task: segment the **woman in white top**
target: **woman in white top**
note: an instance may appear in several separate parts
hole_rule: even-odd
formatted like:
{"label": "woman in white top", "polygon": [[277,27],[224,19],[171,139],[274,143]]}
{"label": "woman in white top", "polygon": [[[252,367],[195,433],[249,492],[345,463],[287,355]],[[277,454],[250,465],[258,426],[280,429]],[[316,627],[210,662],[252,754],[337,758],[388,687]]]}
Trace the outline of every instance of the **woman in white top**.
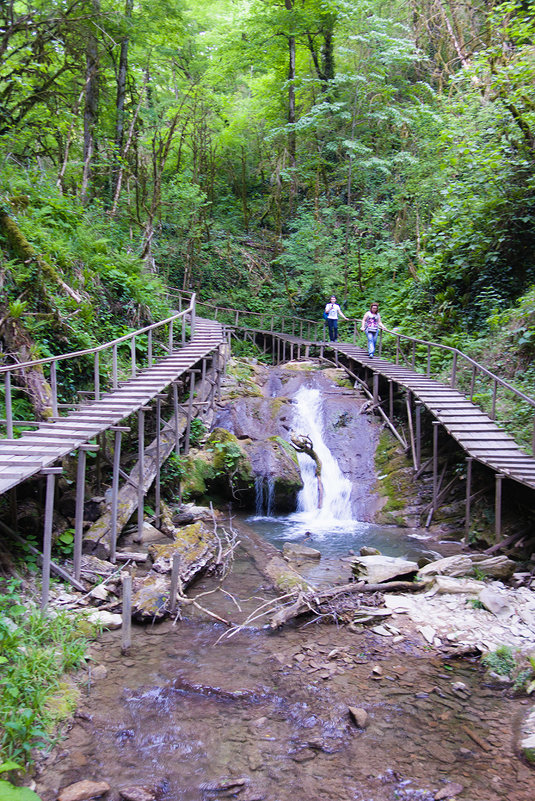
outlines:
{"label": "woman in white top", "polygon": [[365,332],[368,340],[368,353],[371,359],[373,358],[379,329],[384,329],[378,309],[379,309],[378,303],[375,302],[371,304],[369,311],[366,312],[363,318],[361,326],[361,330]]}
{"label": "woman in white top", "polygon": [[331,296],[330,301],[325,308],[325,314],[327,315],[327,319],[329,334],[329,338],[332,343],[338,339],[338,318],[340,315],[343,319],[348,320],[341,310],[340,306],[337,304],[335,296]]}

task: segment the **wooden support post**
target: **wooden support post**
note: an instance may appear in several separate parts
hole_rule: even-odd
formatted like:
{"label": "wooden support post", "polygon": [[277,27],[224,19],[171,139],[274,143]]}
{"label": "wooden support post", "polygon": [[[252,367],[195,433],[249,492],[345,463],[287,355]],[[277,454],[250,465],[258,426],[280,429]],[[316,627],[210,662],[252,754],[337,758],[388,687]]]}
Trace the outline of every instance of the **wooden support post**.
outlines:
{"label": "wooden support post", "polygon": [[335,363],[337,368],[340,366],[339,361],[339,355],[338,348],[335,347]]}
{"label": "wooden support post", "polygon": [[421,402],[417,401],[415,403],[415,428],[416,450],[416,470],[419,471],[421,466],[421,448],[422,444],[421,421],[421,414],[422,406]]}
{"label": "wooden support post", "polygon": [[216,398],[219,403],[221,400],[221,378],[222,372],[221,361],[222,363],[220,348],[218,345],[216,352],[216,363],[217,367],[216,376]]}
{"label": "wooden support post", "polygon": [[87,452],[97,450],[98,446],[87,444],[79,445],[78,452],[75,511],[75,528],[74,543],[73,562],[74,576],[77,581],[80,581],[84,512],[86,456]]}
{"label": "wooden support post", "polygon": [[407,391],[406,396],[406,403],[407,419],[409,430],[410,441],[410,445],[413,462],[414,471],[418,471],[418,466],[416,454],[416,448],[414,430],[412,417],[411,402],[411,393]]}
{"label": "wooden support post", "polygon": [[41,610],[44,611],[48,606],[50,582],[50,573],[53,519],[55,484],[55,476],[62,473],[62,467],[55,467],[43,469],[42,474],[46,476],[46,487],[45,512],[43,542],[42,579],[41,602]]}
{"label": "wooden support post", "polygon": [[441,424],[437,421],[433,421],[433,485],[433,510],[435,510],[436,506],[438,490],[438,429]]}
{"label": "wooden support post", "polygon": [[453,354],[452,370],[452,374],[450,384],[452,388],[455,388],[456,381],[457,365],[457,358],[458,354],[456,349]]}
{"label": "wooden support post", "polygon": [[116,560],[117,530],[118,497],[120,469],[121,441],[123,432],[128,432],[130,428],[118,426],[114,426],[109,429],[115,432],[115,442],[113,458],[112,490],[111,509],[110,550],[109,561],[114,564]]}
{"label": "wooden support post", "polygon": [[128,574],[122,577],[122,619],[121,642],[121,653],[126,654],[131,646],[131,628],[132,606],[132,576]]}
{"label": "wooden support post", "polygon": [[[188,403],[187,420],[186,425],[185,438],[184,453],[188,455],[190,447],[190,439],[192,415],[194,390],[195,386],[195,374],[192,369],[190,372],[190,389]],[[213,364],[215,365],[215,354],[214,356]],[[215,383],[214,385],[214,398],[215,396]],[[216,380],[214,374],[214,381]]]}
{"label": "wooden support post", "polygon": [[389,388],[389,418],[391,422],[393,422],[394,416],[394,403],[393,380],[388,380]]}
{"label": "wooden support post", "polygon": [[152,367],[153,363],[153,332],[151,328],[148,332],[148,340],[147,344],[148,354],[147,352],[148,360],[148,368]]}
{"label": "wooden support post", "polygon": [[379,374],[374,371],[372,380],[373,392],[373,404],[377,404],[379,400],[379,394],[378,390],[379,384]]}
{"label": "wooden support post", "polygon": [[155,510],[156,516],[155,523],[157,529],[160,525],[161,521],[161,405],[162,395],[156,395],[156,466],[155,489]]}
{"label": "wooden support post", "polygon": [[145,465],[144,461],[145,453],[145,417],[146,407],[141,407],[138,412],[138,465],[139,469],[137,487],[137,531],[135,541],[139,543],[142,542],[143,536],[144,508],[144,501],[145,497],[144,486],[144,471]]}
{"label": "wooden support post", "polygon": [[[178,388],[177,382],[173,382],[173,403],[175,426],[175,453],[177,457],[180,455],[180,441],[179,418]],[[203,360],[203,367],[205,364],[205,360]]]}
{"label": "wooden support post", "polygon": [[472,477],[473,457],[467,457],[466,462],[466,490],[465,513],[465,535],[464,539],[465,543],[468,543],[470,528],[471,506],[471,497]]}
{"label": "wooden support post", "polygon": [[180,567],[181,561],[180,554],[175,553],[172,558],[171,584],[170,587],[170,610],[171,614],[175,614],[177,607],[177,594],[179,590]]}
{"label": "wooden support post", "polygon": [[206,373],[206,367],[207,361],[204,357],[201,364],[201,378],[199,392],[199,397],[201,402],[205,400],[205,395]]}
{"label": "wooden support post", "polygon": [[501,542],[502,532],[502,481],[505,476],[501,473],[497,473],[496,476],[495,503],[495,539],[496,543]]}

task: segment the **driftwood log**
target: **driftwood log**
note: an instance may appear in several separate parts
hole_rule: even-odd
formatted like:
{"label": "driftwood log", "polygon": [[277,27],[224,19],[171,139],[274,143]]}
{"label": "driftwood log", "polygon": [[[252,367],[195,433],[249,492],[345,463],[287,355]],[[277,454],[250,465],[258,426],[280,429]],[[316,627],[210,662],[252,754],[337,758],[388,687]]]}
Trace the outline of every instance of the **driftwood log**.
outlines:
{"label": "driftwood log", "polygon": [[277,611],[270,620],[269,626],[272,630],[277,629],[294,618],[307,613],[321,613],[321,607],[344,595],[359,593],[369,593],[391,591],[405,592],[410,591],[418,591],[425,588],[422,584],[405,581],[393,581],[376,584],[368,584],[364,582],[357,582],[330,588],[320,591],[300,592],[293,603]]}
{"label": "driftwood log", "polygon": [[310,456],[315,463],[316,467],[315,473],[318,483],[318,508],[321,509],[323,505],[324,490],[321,476],[322,470],[322,465],[320,460],[314,449],[312,441],[307,435],[292,435],[291,440],[296,451],[303,452]]}

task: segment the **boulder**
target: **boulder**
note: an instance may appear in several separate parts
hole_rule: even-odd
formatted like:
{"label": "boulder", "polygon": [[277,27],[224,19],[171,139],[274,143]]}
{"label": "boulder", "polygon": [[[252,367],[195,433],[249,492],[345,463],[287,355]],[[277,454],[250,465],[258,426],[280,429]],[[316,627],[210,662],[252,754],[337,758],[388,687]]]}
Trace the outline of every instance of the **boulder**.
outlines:
{"label": "boulder", "polygon": [[351,557],[352,571],[356,579],[364,581],[371,584],[384,582],[397,577],[405,577],[414,575],[418,569],[417,563],[415,562],[395,557],[391,557],[380,555],[373,555],[371,556],[363,556]]}
{"label": "boulder", "polygon": [[485,574],[485,576],[496,579],[507,580],[513,576],[517,565],[514,561],[503,555],[491,557],[480,554],[470,555],[473,564],[473,568]]}
{"label": "boulder", "polygon": [[496,616],[507,618],[513,613],[509,602],[506,596],[499,592],[489,587],[485,586],[479,593],[479,599],[486,609]]}
{"label": "boulder", "polygon": [[477,596],[486,585],[482,582],[474,579],[458,578],[447,576],[437,576],[429,578],[433,583],[433,587],[430,594],[439,593],[465,593]]}
{"label": "boulder", "polygon": [[283,545],[283,555],[291,560],[321,560],[321,552],[313,548],[298,543],[286,542]]}
{"label": "boulder", "polygon": [[105,610],[96,610],[88,616],[89,622],[102,628],[103,629],[114,630],[120,628],[122,624],[122,616],[119,614],[115,614]]}
{"label": "boulder", "polygon": [[366,556],[381,555],[381,552],[377,549],[372,547],[366,546],[362,546],[359,551],[360,556]]}
{"label": "boulder", "polygon": [[425,581],[434,576],[439,575],[456,577],[463,576],[470,574],[474,568],[470,556],[459,554],[452,556],[443,558],[430,563],[421,568],[418,572],[418,579]]}
{"label": "boulder", "polygon": [[70,785],[60,791],[57,801],[85,801],[89,799],[98,798],[102,796],[111,789],[109,783],[102,781],[99,782],[87,780],[83,780]]}
{"label": "boulder", "polygon": [[361,708],[349,707],[349,711],[350,715],[357,727],[363,729],[367,727],[368,718],[368,714],[365,710]]}

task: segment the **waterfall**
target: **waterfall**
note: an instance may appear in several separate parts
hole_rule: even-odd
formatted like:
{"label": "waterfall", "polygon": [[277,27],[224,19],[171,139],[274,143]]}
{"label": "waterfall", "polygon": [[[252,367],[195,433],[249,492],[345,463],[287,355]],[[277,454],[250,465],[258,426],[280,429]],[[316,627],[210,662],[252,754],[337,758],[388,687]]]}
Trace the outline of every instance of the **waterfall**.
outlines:
{"label": "waterfall", "polygon": [[275,481],[272,476],[268,476],[256,475],[255,480],[255,513],[256,517],[263,517],[265,509],[265,516],[270,517],[273,515]]}
{"label": "waterfall", "polygon": [[353,519],[350,499],[351,491],[351,481],[344,477],[336,460],[324,441],[323,407],[320,390],[302,387],[295,395],[295,414],[293,424],[294,433],[308,436],[322,465],[323,502],[320,509],[318,499],[319,495],[315,461],[305,453],[298,453],[298,457],[304,486],[298,497],[298,513],[303,518],[308,518],[312,521],[320,521],[324,523],[347,521]]}

